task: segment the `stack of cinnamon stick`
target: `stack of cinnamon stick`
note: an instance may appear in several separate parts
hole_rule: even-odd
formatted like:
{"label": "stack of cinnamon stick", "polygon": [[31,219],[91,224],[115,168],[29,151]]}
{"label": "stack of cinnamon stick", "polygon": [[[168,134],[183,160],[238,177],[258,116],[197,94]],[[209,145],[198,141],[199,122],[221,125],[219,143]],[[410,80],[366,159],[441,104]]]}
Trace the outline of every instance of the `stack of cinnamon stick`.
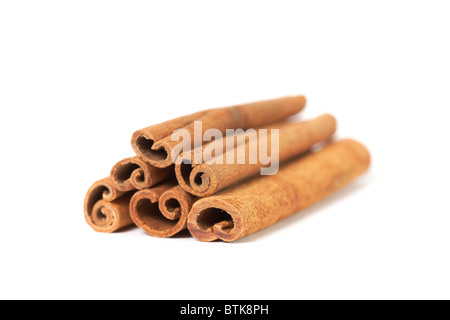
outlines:
{"label": "stack of cinnamon stick", "polygon": [[[131,143],[136,156],[119,161],[112,169],[110,176],[93,184],[85,197],[84,210],[87,223],[96,231],[109,233],[135,224],[153,237],[170,237],[187,228],[194,237],[201,241],[211,241],[219,239],[231,242],[269,226],[323,199],[337,190],[347,185],[367,170],[370,164],[370,154],[363,145],[353,140],[330,141],[336,130],[336,119],[328,114],[308,121],[294,122],[287,119],[303,110],[306,102],[304,95],[224,108],[207,110],[139,130],[133,134]],[[320,151],[312,152],[311,147],[322,142],[328,142]]]}

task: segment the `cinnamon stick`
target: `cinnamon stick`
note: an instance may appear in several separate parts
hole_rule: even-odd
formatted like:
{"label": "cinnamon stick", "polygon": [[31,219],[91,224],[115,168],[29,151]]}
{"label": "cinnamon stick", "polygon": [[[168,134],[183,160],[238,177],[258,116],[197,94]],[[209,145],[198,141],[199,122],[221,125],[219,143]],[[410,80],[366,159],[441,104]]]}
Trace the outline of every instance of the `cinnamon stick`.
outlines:
{"label": "cinnamon stick", "polygon": [[367,170],[370,164],[370,156],[368,150],[358,142],[351,140],[344,140],[329,145],[320,151],[295,161],[282,168],[276,175],[259,177],[240,185],[227,189],[212,197],[201,199],[194,204],[188,219],[188,228],[192,235],[201,241],[211,241],[219,239],[229,242],[234,241],[271,225],[323,199],[332,193],[348,184],[361,174]]}
{"label": "cinnamon stick", "polygon": [[[172,140],[171,134],[177,129],[185,129],[194,137],[194,121],[201,121],[202,125],[202,136],[207,129],[216,129],[224,133],[229,129],[243,129],[259,127],[266,124],[278,122],[299,112],[304,108],[306,101],[305,96],[296,96],[235,106],[226,108],[212,109],[203,112],[169,121],[159,125],[149,127],[138,131],[133,134],[131,144],[136,154],[144,159],[149,163],[157,167],[164,168],[173,164],[172,157],[172,150],[180,142]],[[191,148],[194,148],[194,141],[192,141]]]}
{"label": "cinnamon stick", "polygon": [[[270,165],[264,163],[259,159],[251,164],[250,157],[262,147],[261,143],[269,146],[268,149],[273,157],[276,152],[280,163],[285,161],[306,151],[318,142],[328,139],[336,132],[336,121],[334,117],[330,115],[324,115],[310,121],[291,123],[285,123],[270,127],[267,138],[262,141],[258,135],[255,139],[245,141],[245,146],[239,146],[223,154],[211,159],[200,165],[197,165],[188,159],[184,159],[183,162],[177,161],[175,168],[177,180],[182,188],[193,195],[200,197],[206,197],[226,188],[235,183],[257,174],[261,169]],[[279,141],[272,142],[271,133],[274,128],[279,129]],[[230,154],[234,159],[233,164],[225,163]],[[237,148],[244,148],[245,153],[240,156]],[[188,155],[192,158],[193,154]],[[272,151],[271,147],[275,147]],[[221,161],[218,162],[219,157]]]}
{"label": "cinnamon stick", "polygon": [[97,232],[111,233],[133,224],[129,212],[129,202],[133,193],[128,193],[117,190],[109,177],[107,177],[93,184],[88,191],[84,203],[84,212],[87,223]]}
{"label": "cinnamon stick", "polygon": [[138,157],[132,157],[119,161],[112,169],[110,175],[115,188],[120,191],[126,191],[146,189],[155,185],[169,178],[174,175],[174,170],[173,166],[165,168],[157,168],[147,163]]}
{"label": "cinnamon stick", "polygon": [[162,231],[158,233],[160,237],[170,237],[174,235],[187,228],[187,223],[188,215],[193,205],[198,199],[198,198],[188,193],[179,186],[177,186],[162,194],[159,200],[159,208],[163,216],[167,217],[169,219],[177,220],[179,221],[172,227]]}
{"label": "cinnamon stick", "polygon": [[162,167],[166,166],[165,161],[169,155],[166,150],[154,146],[155,142],[156,142],[171,135],[176,130],[182,128],[200,118],[210,110],[206,110],[200,112],[177,118],[139,130],[134,133],[132,137],[131,144],[133,149],[137,155],[144,159],[149,163],[154,165],[164,161]]}
{"label": "cinnamon stick", "polygon": [[172,180],[156,187],[139,191],[134,195],[130,202],[130,208],[131,216],[136,225],[152,236],[166,238],[172,236],[187,228],[187,218],[193,204],[198,199],[184,191],[181,187],[177,186],[176,180]]}

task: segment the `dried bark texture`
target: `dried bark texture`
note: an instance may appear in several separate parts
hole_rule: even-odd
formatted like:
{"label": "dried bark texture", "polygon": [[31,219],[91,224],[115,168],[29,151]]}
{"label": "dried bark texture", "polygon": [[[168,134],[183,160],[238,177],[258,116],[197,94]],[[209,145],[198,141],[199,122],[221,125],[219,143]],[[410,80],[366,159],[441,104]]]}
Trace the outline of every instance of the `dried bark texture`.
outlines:
{"label": "dried bark texture", "polygon": [[139,191],[133,197],[130,202],[130,208],[131,216],[136,225],[152,236],[166,238],[172,236],[187,228],[187,218],[192,206],[197,199],[184,191],[181,187],[177,186],[176,180],[172,180],[156,187]]}
{"label": "dried bark texture", "polygon": [[[205,163],[222,155],[227,152],[227,143],[232,143],[233,149],[241,145],[241,144],[248,143],[248,139],[246,139],[247,131],[240,132],[235,130],[235,133],[227,135],[218,139],[215,139],[211,142],[205,142],[202,146],[198,147],[180,155],[177,159],[175,165],[180,164],[184,161],[187,164],[191,164],[192,160],[197,156],[201,157],[203,159],[202,163]],[[274,129],[278,129],[282,126],[294,123],[290,120],[285,120],[283,121],[268,125],[255,128],[255,130],[265,129],[268,130]]]}
{"label": "dried bark texture", "polygon": [[174,170],[173,166],[165,168],[156,168],[138,157],[130,157],[119,162],[111,169],[111,178],[116,190],[123,191],[139,190],[149,188],[161,182],[166,180],[174,175]]}
{"label": "dried bark texture", "polygon": [[[196,165],[192,162],[192,158],[179,163],[178,159],[175,168],[177,180],[182,188],[193,195],[200,197],[207,197],[236,183],[259,173],[261,168],[270,166],[270,164],[263,163],[259,157],[254,161],[250,161],[251,157],[255,156],[260,148],[264,146],[268,146],[269,154],[273,155],[277,152],[280,163],[292,158],[306,151],[317,143],[328,139],[336,132],[336,121],[334,117],[330,115],[324,115],[310,121],[294,123],[285,123],[275,126],[270,127],[270,129],[279,129],[279,142],[273,144],[274,149],[272,150],[271,130],[268,131],[267,139],[262,139],[258,136],[254,139],[247,139],[243,144],[237,145],[234,149],[216,157],[211,159],[200,165]],[[233,159],[232,164],[227,164],[227,158]],[[240,149],[246,152],[237,152]],[[193,156],[192,152],[189,157]]]}
{"label": "dried bark texture", "polygon": [[[205,131],[209,129],[217,129],[223,133],[228,129],[243,129],[259,127],[271,123],[277,122],[287,118],[303,110],[305,106],[306,100],[304,96],[296,96],[248,104],[225,108],[213,109],[192,115],[180,118],[158,125],[149,127],[138,131],[133,134],[131,144],[136,154],[144,159],[149,163],[160,168],[164,168],[173,164],[172,157],[172,150],[180,142],[176,141],[171,141],[171,134],[177,129],[186,129],[194,138],[194,121],[202,121],[202,136]],[[191,148],[194,148],[194,141],[192,141]]]}
{"label": "dried bark texture", "polygon": [[133,224],[129,212],[129,202],[133,193],[127,193],[117,190],[114,186],[110,178],[108,177],[94,183],[89,190],[85,198],[84,207],[85,218],[88,224],[97,232],[111,233]]}
{"label": "dried bark texture", "polygon": [[367,170],[370,164],[370,156],[368,150],[358,142],[351,140],[343,140],[326,147],[322,150],[295,161],[282,168],[278,174],[271,176],[258,177],[250,181],[222,192],[212,197],[201,199],[195,203],[188,218],[188,228],[193,236],[202,241],[211,241],[219,239],[229,242],[234,241],[271,225],[323,199],[332,193],[348,184],[361,174]]}

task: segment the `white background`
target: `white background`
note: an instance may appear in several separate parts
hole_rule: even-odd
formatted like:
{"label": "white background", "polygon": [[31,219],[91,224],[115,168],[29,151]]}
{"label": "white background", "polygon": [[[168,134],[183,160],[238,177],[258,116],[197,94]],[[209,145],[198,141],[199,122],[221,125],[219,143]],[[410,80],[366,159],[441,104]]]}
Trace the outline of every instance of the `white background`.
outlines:
{"label": "white background", "polygon": [[[450,112],[450,3],[444,1],[88,1],[2,1],[0,5],[1,213],[0,222],[0,299],[40,298],[235,299],[384,299],[450,298],[449,118]],[[115,162],[133,154],[129,142],[133,131],[193,111],[304,93],[309,103],[302,117],[307,119],[329,111],[339,119],[339,137],[352,137],[368,145],[374,160],[369,173],[331,198],[272,227],[233,243],[201,243],[192,238],[161,239],[148,237],[140,229],[108,235],[95,233],[84,221],[82,205],[85,193],[93,182],[108,175]]]}

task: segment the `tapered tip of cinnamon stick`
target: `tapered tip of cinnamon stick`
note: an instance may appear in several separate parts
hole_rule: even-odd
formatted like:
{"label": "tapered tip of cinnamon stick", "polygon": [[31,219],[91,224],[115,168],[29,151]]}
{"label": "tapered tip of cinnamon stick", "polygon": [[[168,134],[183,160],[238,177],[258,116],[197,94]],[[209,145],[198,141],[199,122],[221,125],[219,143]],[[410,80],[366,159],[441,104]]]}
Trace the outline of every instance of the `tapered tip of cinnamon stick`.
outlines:
{"label": "tapered tip of cinnamon stick", "polygon": [[367,171],[369,168],[371,164],[372,160],[370,152],[367,147],[358,141],[357,141],[353,139],[346,138],[339,141],[339,145],[340,144],[347,147],[345,148],[348,148],[349,153],[351,153],[354,158],[358,159],[360,164],[361,164],[362,172],[360,173]]}
{"label": "tapered tip of cinnamon stick", "polygon": [[307,103],[307,99],[306,96],[302,95],[297,95],[299,96],[295,96],[287,97],[287,99],[289,99],[293,100],[297,104],[298,108],[297,112],[301,112],[305,107]]}
{"label": "tapered tip of cinnamon stick", "polygon": [[188,217],[188,228],[191,234],[198,240],[207,242],[214,241],[219,239],[228,242],[235,241],[243,236],[243,219],[235,208],[230,203],[226,202],[219,198],[214,196],[209,198],[200,200],[195,203]]}

